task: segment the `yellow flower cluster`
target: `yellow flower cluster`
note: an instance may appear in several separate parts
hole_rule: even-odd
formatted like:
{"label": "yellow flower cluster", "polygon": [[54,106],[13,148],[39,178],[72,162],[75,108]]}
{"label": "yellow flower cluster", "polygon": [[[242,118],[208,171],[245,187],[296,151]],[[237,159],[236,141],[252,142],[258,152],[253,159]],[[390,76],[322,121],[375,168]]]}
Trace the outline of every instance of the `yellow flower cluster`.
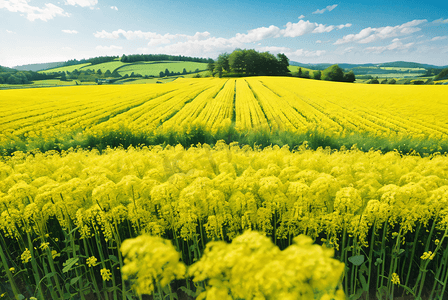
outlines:
{"label": "yellow flower cluster", "polygon": [[431,252],[433,251],[427,251],[429,252],[424,252],[422,256],[420,258],[423,260],[428,260],[426,259],[433,260],[434,256],[435,258],[435,253]]}
{"label": "yellow flower cluster", "polygon": [[100,271],[100,273],[102,277],[103,281],[107,281],[111,280],[112,276],[112,274],[110,270],[106,268],[102,268]]}
{"label": "yellow flower cluster", "polygon": [[133,281],[135,290],[140,294],[150,294],[154,291],[156,283],[160,283],[163,288],[173,280],[183,278],[186,272],[186,268],[184,264],[180,262],[180,255],[172,245],[170,241],[157,237],[145,235],[138,236],[140,237],[125,240],[122,245],[120,250],[123,254],[125,264],[122,269],[122,273],[125,279],[129,279]]}
{"label": "yellow flower cluster", "polygon": [[400,283],[400,279],[398,275],[399,274],[393,273],[392,272],[391,278],[391,282],[394,284],[399,285]]}
{"label": "yellow flower cluster", "polygon": [[344,293],[337,289],[344,269],[344,264],[332,258],[334,251],[314,244],[310,238],[302,235],[295,237],[292,245],[282,251],[265,236],[257,232],[247,231],[233,240],[231,244],[223,242],[209,242],[202,258],[190,267],[188,273],[197,281],[208,281],[207,290],[201,294],[198,299],[314,299],[330,299],[345,299]]}
{"label": "yellow flower cluster", "polygon": [[21,258],[22,262],[24,263],[28,263],[32,257],[31,254],[30,250],[27,248],[24,249],[26,250],[22,253]]}

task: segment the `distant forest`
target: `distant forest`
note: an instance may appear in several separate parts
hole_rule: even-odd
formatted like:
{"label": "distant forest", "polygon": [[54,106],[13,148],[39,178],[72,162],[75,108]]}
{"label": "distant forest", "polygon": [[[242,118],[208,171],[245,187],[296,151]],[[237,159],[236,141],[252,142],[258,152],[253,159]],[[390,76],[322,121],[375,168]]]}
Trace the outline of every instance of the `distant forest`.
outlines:
{"label": "distant forest", "polygon": [[197,62],[206,63],[213,62],[213,59],[209,58],[188,57],[179,55],[177,56],[162,54],[143,54],[127,55],[123,55],[120,60],[122,62],[128,62],[151,61],[184,61]]}

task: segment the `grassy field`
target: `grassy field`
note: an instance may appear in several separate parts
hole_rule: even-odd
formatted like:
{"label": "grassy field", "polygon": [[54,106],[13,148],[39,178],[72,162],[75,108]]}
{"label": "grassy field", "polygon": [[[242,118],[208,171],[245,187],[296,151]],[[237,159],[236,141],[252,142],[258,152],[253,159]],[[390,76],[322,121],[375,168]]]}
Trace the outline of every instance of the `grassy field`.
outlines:
{"label": "grassy field", "polygon": [[83,68],[84,67],[88,67],[92,65],[90,63],[86,63],[84,64],[80,64],[68,66],[61,67],[45,70],[37,72],[40,73],[45,73],[60,72],[64,72],[62,71],[68,72],[66,71],[71,72],[75,70],[75,69],[79,70]]}
{"label": "grassy field", "polygon": [[197,69],[202,71],[206,69],[206,63],[188,62],[168,61],[146,62],[124,63],[118,60],[116,60],[111,62],[103,63],[97,65],[85,64],[81,64],[45,70],[40,72],[46,73],[67,71],[71,72],[76,69],[81,70],[88,70],[88,69],[97,71],[99,68],[104,73],[108,70],[111,72],[117,70],[121,76],[127,75],[131,75],[131,73],[140,74],[143,76],[148,75],[158,77],[160,72],[166,69],[170,71],[183,73],[182,72],[185,67],[187,72],[193,72]]}
{"label": "grassy field", "polygon": [[185,68],[187,72],[191,73],[198,69],[202,71],[206,69],[207,64],[203,63],[191,62],[156,62],[134,63],[122,66],[118,70],[119,74],[123,76],[126,74],[130,75],[132,72],[140,74],[144,76],[146,75],[150,75],[158,77],[160,72],[164,72],[166,68],[167,69],[176,73],[178,72],[182,73],[183,69]]}

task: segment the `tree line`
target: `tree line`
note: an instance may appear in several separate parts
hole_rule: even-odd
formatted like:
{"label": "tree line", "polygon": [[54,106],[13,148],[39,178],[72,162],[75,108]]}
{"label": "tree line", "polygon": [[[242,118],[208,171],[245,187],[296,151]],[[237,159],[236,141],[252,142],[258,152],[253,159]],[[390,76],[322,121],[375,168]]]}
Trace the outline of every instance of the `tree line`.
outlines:
{"label": "tree line", "polygon": [[39,80],[52,79],[59,77],[57,74],[43,74],[32,71],[19,71],[14,69],[6,68],[0,66],[0,84],[26,84],[31,83],[31,81]]}
{"label": "tree line", "polygon": [[192,57],[182,56],[180,55],[176,56],[164,54],[142,54],[126,55],[124,53],[120,59],[121,62],[126,62],[151,61],[185,61],[196,62],[207,63],[211,61],[214,61],[210,58],[204,58]]}
{"label": "tree line", "polygon": [[297,73],[292,75],[301,78],[305,78],[310,79],[330,81],[345,82],[354,82],[356,79],[355,75],[353,71],[346,72],[336,64],[329,67],[322,71],[318,70],[311,73],[308,70],[302,71],[302,67],[298,69]]}
{"label": "tree line", "polygon": [[289,59],[283,54],[277,54],[277,57],[267,52],[260,53],[252,49],[235,49],[231,54],[225,53],[219,55],[216,61],[212,61],[208,62],[207,69],[211,72],[213,76],[242,76],[263,75],[267,76],[274,75],[290,75],[288,67],[289,65]]}

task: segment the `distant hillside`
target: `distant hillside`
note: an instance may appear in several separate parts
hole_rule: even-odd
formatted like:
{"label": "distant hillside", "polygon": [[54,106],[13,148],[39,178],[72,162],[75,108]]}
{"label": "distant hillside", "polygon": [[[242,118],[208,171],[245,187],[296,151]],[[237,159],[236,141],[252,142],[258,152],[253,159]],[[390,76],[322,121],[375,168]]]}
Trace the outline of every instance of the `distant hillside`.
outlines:
{"label": "distant hillside", "polygon": [[[443,69],[448,67],[448,66],[438,66],[418,63],[412,62],[398,61],[394,62],[375,64],[370,63],[364,64],[355,64],[341,63],[337,64],[344,69],[349,69],[363,67],[387,67],[404,68],[408,68],[439,69]],[[328,67],[332,65],[327,63],[317,64],[306,64],[294,61],[290,61],[290,66],[297,66],[315,70],[323,70]]]}
{"label": "distant hillside", "polygon": [[30,64],[18,66],[12,68],[20,71],[32,71],[36,72],[42,70],[59,67],[60,66],[64,65],[64,62],[50,62],[52,63],[48,63]]}

